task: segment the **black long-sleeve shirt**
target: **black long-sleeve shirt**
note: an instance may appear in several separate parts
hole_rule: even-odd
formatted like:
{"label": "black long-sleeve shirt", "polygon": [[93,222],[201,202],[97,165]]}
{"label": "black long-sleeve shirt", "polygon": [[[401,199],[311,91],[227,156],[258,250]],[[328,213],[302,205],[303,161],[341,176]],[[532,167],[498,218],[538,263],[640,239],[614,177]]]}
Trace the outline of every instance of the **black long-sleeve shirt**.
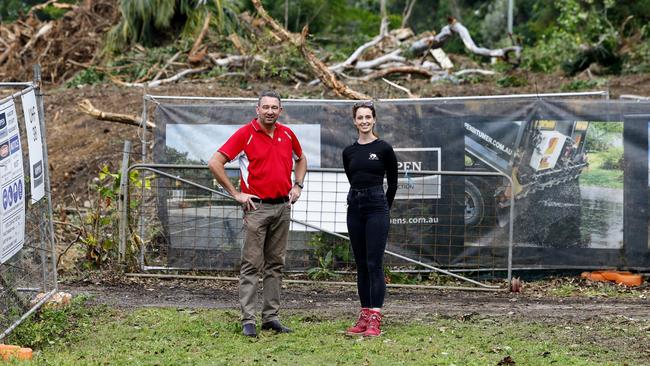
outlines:
{"label": "black long-sleeve shirt", "polygon": [[342,155],[345,172],[352,188],[358,189],[381,185],[383,185],[383,181],[384,175],[386,175],[388,186],[386,192],[386,196],[389,207],[392,205],[397,189],[398,175],[397,170],[397,159],[395,154],[391,145],[380,139],[367,144],[360,144],[356,142],[344,149]]}

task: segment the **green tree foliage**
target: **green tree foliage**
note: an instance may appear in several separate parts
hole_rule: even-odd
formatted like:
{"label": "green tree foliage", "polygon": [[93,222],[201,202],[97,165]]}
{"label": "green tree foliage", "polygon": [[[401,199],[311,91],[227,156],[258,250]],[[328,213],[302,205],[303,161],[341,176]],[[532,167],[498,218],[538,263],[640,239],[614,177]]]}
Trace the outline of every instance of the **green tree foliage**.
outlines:
{"label": "green tree foliage", "polygon": [[[625,56],[619,50],[621,39],[639,31],[647,43],[646,25],[649,19],[650,0],[561,0],[553,2],[533,2],[531,15],[519,29],[528,37],[527,43],[534,46],[525,59],[524,66],[536,71],[551,72],[561,65],[570,75],[584,67],[590,62],[598,62],[607,67],[610,72],[618,73],[624,68]],[[621,35],[621,26],[629,16],[633,16]],[[584,51],[585,46],[591,48],[588,52]]]}
{"label": "green tree foliage", "polygon": [[28,6],[24,2],[20,0],[5,0],[0,3],[0,22],[11,21],[17,19],[19,15],[24,13],[28,10]]}
{"label": "green tree foliage", "polygon": [[[270,15],[280,23],[284,25],[286,20],[288,30],[292,32],[300,32],[305,25],[309,26],[310,34],[315,35],[320,40],[333,43],[350,42],[357,43],[364,40],[364,36],[369,37],[376,35],[379,31],[381,20],[379,8],[379,1],[369,0],[262,0],[262,4]],[[389,14],[392,28],[399,26],[402,17]],[[249,3],[245,8],[254,14],[254,7]]]}
{"label": "green tree foliage", "polygon": [[[560,0],[556,1],[516,0],[514,12],[514,36],[522,40],[524,46],[523,67],[534,71],[553,72],[562,67],[569,74],[579,72],[594,62],[604,65],[609,72],[650,70],[650,27],[646,26],[650,18],[650,0]],[[237,27],[237,15],[244,10],[254,14],[255,10],[251,2],[243,0],[119,0],[123,19],[110,33],[107,48],[112,51],[121,50],[128,45],[138,43],[147,46],[160,46],[179,37],[186,39],[184,48],[191,43],[191,37],[197,34],[208,11],[213,14],[212,27],[223,34],[238,32],[245,36],[244,27]],[[262,0],[263,7],[281,24],[285,24],[290,32],[300,32],[305,25],[309,26],[312,41],[331,51],[334,60],[346,57],[354,49],[378,33],[381,20],[379,0]],[[453,16],[466,26],[477,45],[492,48],[502,47],[512,44],[507,31],[507,0],[417,0],[407,24],[418,34],[427,31],[438,32],[448,21],[448,16]],[[399,26],[407,0],[386,0],[391,30]],[[444,46],[447,53],[464,53],[465,49],[460,39],[455,37]],[[642,42],[630,42],[630,47],[621,51],[621,38],[634,37]],[[264,69],[267,76],[276,76],[274,72]],[[625,28],[620,26],[632,15]],[[585,46],[590,46],[589,52],[584,52]]]}
{"label": "green tree foliage", "polygon": [[215,14],[212,23],[217,29],[228,32],[236,28],[236,17],[242,2],[237,0],[120,0],[120,10],[122,14],[121,20],[109,33],[106,47],[108,51],[115,52],[131,44],[139,43],[146,46],[154,46],[161,45],[170,40],[174,40],[180,35],[181,37],[194,35],[199,31],[208,12]]}
{"label": "green tree foliage", "polygon": [[22,15],[27,13],[30,7],[43,2],[44,4],[45,0],[0,0],[0,23],[2,23],[16,20]]}

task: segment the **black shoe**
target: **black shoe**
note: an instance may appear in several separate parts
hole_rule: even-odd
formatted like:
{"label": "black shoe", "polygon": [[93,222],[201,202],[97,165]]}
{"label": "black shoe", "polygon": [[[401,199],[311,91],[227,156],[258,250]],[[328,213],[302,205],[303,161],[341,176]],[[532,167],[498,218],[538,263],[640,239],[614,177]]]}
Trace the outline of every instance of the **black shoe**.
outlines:
{"label": "black shoe", "polygon": [[257,335],[256,328],[254,323],[243,324],[243,332],[242,332],[244,336],[253,337],[257,337]]}
{"label": "black shoe", "polygon": [[262,324],[261,329],[264,330],[273,330],[277,333],[289,333],[293,332],[293,330],[289,328],[284,326],[277,320],[272,320],[274,321],[267,322]]}

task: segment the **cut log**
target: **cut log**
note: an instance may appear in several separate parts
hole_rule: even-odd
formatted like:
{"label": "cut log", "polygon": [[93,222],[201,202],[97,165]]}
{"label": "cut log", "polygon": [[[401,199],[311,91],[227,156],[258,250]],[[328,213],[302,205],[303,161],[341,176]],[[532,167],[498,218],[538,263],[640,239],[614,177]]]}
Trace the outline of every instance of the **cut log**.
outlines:
{"label": "cut log", "polygon": [[[80,111],[89,115],[99,120],[119,123],[136,126],[142,126],[142,118],[138,116],[123,114],[107,112],[102,111],[94,107],[92,103],[88,99],[84,99],[77,105]],[[147,120],[146,124],[147,128],[151,129],[155,128],[155,124]]]}
{"label": "cut log", "polygon": [[448,57],[444,51],[440,48],[436,48],[438,49],[434,49],[430,50],[431,55],[433,56],[435,60],[442,69],[451,69],[454,67],[453,63]]}

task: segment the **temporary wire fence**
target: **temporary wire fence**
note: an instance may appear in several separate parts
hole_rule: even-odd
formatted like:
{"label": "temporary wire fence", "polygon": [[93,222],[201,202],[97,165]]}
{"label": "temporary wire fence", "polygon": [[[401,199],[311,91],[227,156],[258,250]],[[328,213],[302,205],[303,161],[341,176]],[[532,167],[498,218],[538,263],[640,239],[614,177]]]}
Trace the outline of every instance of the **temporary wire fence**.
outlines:
{"label": "temporary wire fence", "polygon": [[[0,98],[0,181],[0,189],[2,193],[2,206],[0,206],[0,284],[0,341],[32,314],[57,291],[57,282],[56,261],[52,221],[52,211],[46,140],[44,134],[44,111],[41,92],[38,86],[39,71],[36,67],[36,82],[16,83],[0,83],[0,91],[11,89],[21,89],[5,98]],[[32,154],[32,148],[39,145],[42,150],[42,159],[40,164],[32,165],[28,153]],[[40,199],[41,194],[32,191],[32,180],[36,185],[43,185],[44,193]],[[27,104],[21,97],[35,95],[35,104]],[[21,106],[28,114],[24,119]],[[17,122],[17,130],[12,128],[11,124]],[[29,136],[35,141],[27,141]],[[18,164],[22,159],[22,167]],[[33,129],[28,133],[27,128]]]}
{"label": "temporary wire fence", "polygon": [[[460,272],[478,274],[482,280],[509,277],[512,245],[511,201],[502,201],[499,207],[494,199],[495,185],[505,191],[509,185],[509,178],[498,173],[474,172],[401,171],[398,192],[391,211],[391,225],[384,263],[389,273],[411,272],[440,273],[484,287],[485,284],[460,276]],[[140,265],[144,271],[238,271],[243,240],[243,212],[241,206],[224,192],[205,165],[136,164],[129,168],[129,172],[139,172],[144,184],[130,185],[127,190],[129,211],[124,210],[122,221],[128,223],[130,235],[124,235],[125,248],[128,236],[136,236],[141,244]],[[285,271],[307,272],[313,279],[327,279],[335,273],[354,271],[354,261],[348,238],[346,221],[348,182],[342,169],[309,168],[301,198],[293,206]],[[233,184],[238,185],[239,170],[228,169]],[[483,197],[467,191],[468,186],[483,190]],[[478,187],[470,181],[485,183]]]}

